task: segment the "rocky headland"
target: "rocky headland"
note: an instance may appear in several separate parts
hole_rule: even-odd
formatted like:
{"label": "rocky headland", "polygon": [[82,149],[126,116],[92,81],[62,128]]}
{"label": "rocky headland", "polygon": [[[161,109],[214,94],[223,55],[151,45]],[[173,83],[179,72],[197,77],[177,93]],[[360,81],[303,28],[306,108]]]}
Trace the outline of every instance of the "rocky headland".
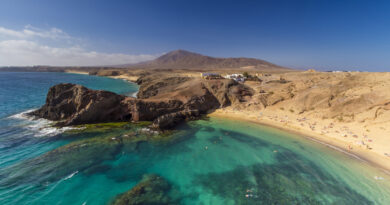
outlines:
{"label": "rocky headland", "polygon": [[[126,97],[103,91],[94,91],[75,85],[56,85],[49,92],[46,104],[40,109],[32,113],[36,116],[57,121],[60,126],[113,121],[151,121],[154,128],[165,129],[173,127],[179,122],[196,118],[200,115],[208,113],[222,117],[237,118],[274,126],[308,136],[355,154],[390,171],[390,146],[388,133],[390,125],[390,77],[389,73],[345,72],[318,72],[314,70],[300,71],[285,68],[259,60],[242,58],[214,58],[185,51],[177,50],[166,54],[152,61],[139,64],[104,68],[71,69],[95,75],[126,79],[138,83],[140,86],[137,98]],[[213,72],[222,76],[235,73],[246,73],[261,80],[240,83],[227,79],[204,80],[198,75],[202,72]]]}
{"label": "rocky headland", "polygon": [[65,126],[104,122],[143,121],[153,121],[152,127],[158,129],[163,129],[170,128],[182,121],[197,118],[199,115],[208,113],[218,108],[227,106],[233,103],[245,101],[245,98],[252,95],[252,90],[248,87],[232,80],[222,79],[214,81],[200,80],[199,78],[183,77],[167,77],[145,76],[137,80],[140,87],[137,98],[120,95],[111,92],[99,90],[92,90],[82,86],[68,83],[56,85],[50,88],[46,99],[46,103],[39,109],[30,113],[32,115],[50,120],[55,121],[57,126]]}

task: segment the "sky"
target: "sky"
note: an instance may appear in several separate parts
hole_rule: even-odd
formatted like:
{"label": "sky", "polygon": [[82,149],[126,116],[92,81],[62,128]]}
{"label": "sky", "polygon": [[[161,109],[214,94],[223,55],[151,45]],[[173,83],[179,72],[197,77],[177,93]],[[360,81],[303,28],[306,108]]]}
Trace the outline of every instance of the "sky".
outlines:
{"label": "sky", "polygon": [[279,65],[301,69],[383,71],[390,71],[390,1],[369,0],[365,1],[355,0],[262,0],[233,1],[229,0],[154,0],[113,0],[109,1],[97,0],[0,0],[0,66],[49,65],[60,66],[114,65],[140,62],[153,59],[172,50],[182,49],[217,57],[251,57],[266,60]]}

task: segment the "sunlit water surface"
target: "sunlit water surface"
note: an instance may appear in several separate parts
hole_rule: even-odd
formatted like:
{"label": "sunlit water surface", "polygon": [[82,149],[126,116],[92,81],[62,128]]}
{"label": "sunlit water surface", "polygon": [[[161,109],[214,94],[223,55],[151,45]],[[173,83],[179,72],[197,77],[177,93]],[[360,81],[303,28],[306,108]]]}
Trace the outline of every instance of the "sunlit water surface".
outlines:
{"label": "sunlit water surface", "polygon": [[[217,118],[209,118],[180,125],[177,130],[160,140],[148,141],[117,140],[129,133],[138,133],[141,127],[130,125],[121,128],[99,129],[87,132],[78,130],[57,130],[47,127],[48,121],[26,119],[18,113],[35,108],[44,103],[46,93],[49,87],[57,83],[64,82],[78,83],[94,89],[107,89],[118,93],[130,95],[137,91],[137,86],[118,80],[100,77],[58,73],[0,73],[0,204],[108,204],[119,194],[129,190],[139,182],[144,174],[158,174],[167,180],[173,188],[167,194],[179,204],[390,204],[389,177],[381,171],[351,157],[301,137],[270,128],[249,123]],[[135,136],[142,139],[142,134]]]}

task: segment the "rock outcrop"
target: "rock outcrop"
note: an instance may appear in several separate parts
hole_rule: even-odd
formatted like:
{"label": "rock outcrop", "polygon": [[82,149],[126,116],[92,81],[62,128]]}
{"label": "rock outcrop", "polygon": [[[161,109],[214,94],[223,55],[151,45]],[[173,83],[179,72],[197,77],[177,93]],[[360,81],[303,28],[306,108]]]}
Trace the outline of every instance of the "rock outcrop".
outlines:
{"label": "rock outcrop", "polygon": [[138,98],[143,99],[177,99],[187,103],[204,100],[207,105],[215,106],[215,108],[232,105],[230,104],[244,101],[247,96],[253,95],[253,90],[250,88],[233,80],[228,79],[210,80],[203,80],[199,78],[181,77],[161,77],[152,75],[149,75],[139,78],[137,82],[140,86],[138,94]]}
{"label": "rock outcrop", "polygon": [[111,92],[98,90],[91,90],[80,85],[70,84],[61,84],[51,87],[48,93],[45,105],[29,114],[39,117],[59,122],[56,125],[63,126],[105,122],[136,121],[153,121],[153,127],[161,129],[170,128],[183,120],[196,118],[201,114],[207,113],[217,108],[230,105],[231,103],[244,101],[246,95],[251,95],[252,91],[248,88],[231,80],[218,80],[208,81],[197,78],[183,77],[166,77],[146,76],[140,80],[140,89],[137,98],[120,95]]}
{"label": "rock outcrop", "polygon": [[88,123],[104,122],[127,121],[131,119],[131,116],[127,105],[123,103],[125,96],[118,95],[112,92],[91,90],[80,85],[71,84],[67,83],[68,84],[61,84],[51,87],[48,92],[45,105],[30,114],[53,121],[60,121],[58,125],[72,125]]}
{"label": "rock outcrop", "polygon": [[160,129],[166,129],[174,127],[177,124],[187,119],[194,119],[199,116],[199,111],[195,110],[191,110],[187,111],[181,111],[173,113],[171,113],[160,116],[156,119],[154,121],[152,125],[153,128]]}

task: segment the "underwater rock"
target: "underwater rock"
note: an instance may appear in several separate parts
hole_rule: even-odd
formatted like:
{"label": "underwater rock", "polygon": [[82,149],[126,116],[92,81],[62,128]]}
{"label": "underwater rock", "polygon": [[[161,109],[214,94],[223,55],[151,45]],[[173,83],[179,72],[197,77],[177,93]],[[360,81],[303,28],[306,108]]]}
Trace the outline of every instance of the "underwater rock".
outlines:
{"label": "underwater rock", "polygon": [[[359,193],[349,187],[343,182],[324,172],[313,163],[307,162],[303,165],[302,161],[298,156],[295,160],[290,158],[295,154],[285,149],[279,149],[285,154],[289,155],[290,162],[282,158],[275,164],[258,164],[246,166],[240,166],[230,171],[214,173],[202,174],[196,177],[193,184],[200,185],[215,195],[234,200],[234,204],[330,204],[375,204]],[[297,166],[305,166],[298,168]]]}
{"label": "underwater rock", "polygon": [[142,180],[134,187],[128,191],[116,197],[116,199],[110,204],[115,205],[135,205],[162,204],[176,204],[173,199],[168,195],[171,190],[171,186],[165,179],[160,176],[153,174],[148,174],[143,176]]}
{"label": "underwater rock", "polygon": [[96,140],[91,141],[83,140],[82,142],[72,143],[53,150],[35,158],[29,159],[9,167],[0,171],[1,175],[6,177],[0,181],[0,186],[16,186],[27,183],[27,184],[42,185],[46,183],[51,183],[59,180],[64,179],[72,173],[76,172],[82,174],[86,170],[92,167],[99,166],[106,160],[113,160],[117,154],[119,154],[123,145],[121,142],[104,140],[102,143]]}
{"label": "underwater rock", "polygon": [[21,184],[31,184],[39,186],[61,180],[76,172],[80,175],[91,175],[95,173],[111,170],[111,166],[104,163],[115,159],[119,156],[128,153],[138,153],[141,146],[145,145],[152,146],[158,145],[174,139],[171,131],[157,132],[145,127],[151,124],[147,122],[130,123],[118,122],[113,123],[87,124],[83,129],[71,130],[63,134],[65,139],[78,139],[65,145],[64,145],[36,157],[25,160],[0,170],[0,186],[17,186]]}
{"label": "underwater rock", "polygon": [[166,129],[174,127],[177,124],[187,119],[192,119],[198,116],[199,116],[199,112],[196,110],[192,111],[183,111],[172,113],[166,114],[161,116],[154,120],[152,127],[158,129]]}

